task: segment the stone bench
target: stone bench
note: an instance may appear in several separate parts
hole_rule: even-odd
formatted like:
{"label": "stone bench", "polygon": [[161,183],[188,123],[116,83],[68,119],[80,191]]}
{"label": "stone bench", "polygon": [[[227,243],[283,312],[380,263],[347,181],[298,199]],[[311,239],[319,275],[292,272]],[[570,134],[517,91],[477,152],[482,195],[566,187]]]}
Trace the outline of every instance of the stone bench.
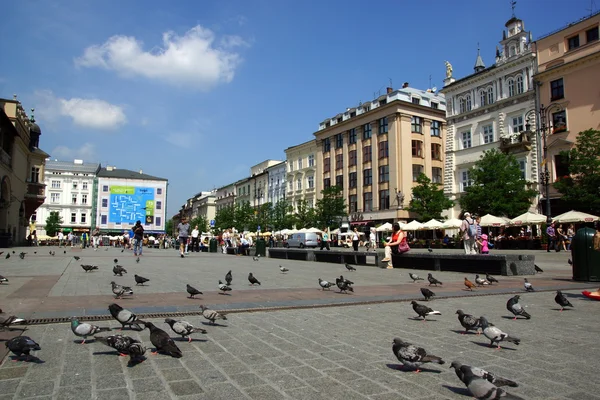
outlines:
{"label": "stone bench", "polygon": [[342,263],[346,263],[356,265],[368,265],[367,260],[368,257],[374,257],[374,264],[370,265],[379,265],[379,253],[374,251],[372,252],[364,252],[325,250],[313,250],[315,261],[319,262]]}
{"label": "stone bench", "polygon": [[473,254],[469,255],[463,254],[446,254],[432,252],[434,253],[407,253],[400,255],[392,254],[392,263],[394,268],[419,269],[437,271],[443,271],[462,272],[474,274],[482,274],[487,273],[506,276],[511,275],[531,275],[535,274],[534,264],[536,259],[534,255],[501,254],[487,255]]}
{"label": "stone bench", "polygon": [[268,248],[268,257],[272,258],[283,259],[297,260],[306,261],[313,261],[313,250],[303,249],[276,248]]}

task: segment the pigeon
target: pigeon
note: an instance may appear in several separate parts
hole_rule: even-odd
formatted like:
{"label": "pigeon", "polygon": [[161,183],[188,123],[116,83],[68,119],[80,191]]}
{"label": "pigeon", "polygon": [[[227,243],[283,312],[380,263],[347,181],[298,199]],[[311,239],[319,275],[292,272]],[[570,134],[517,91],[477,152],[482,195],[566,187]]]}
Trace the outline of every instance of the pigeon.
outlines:
{"label": "pigeon", "polygon": [[0,284],[2,284],[4,282],[9,282],[9,280],[3,276],[1,274],[0,276]]}
{"label": "pigeon", "polygon": [[429,253],[432,253],[433,251],[433,249],[431,248],[429,248],[427,249]]}
{"label": "pigeon", "polygon": [[4,330],[5,329],[10,328],[10,325],[17,324],[19,324],[25,322],[25,319],[19,318],[13,315],[6,315],[0,308],[0,328]]}
{"label": "pigeon", "polygon": [[428,302],[431,298],[431,297],[435,296],[435,293],[430,290],[431,289],[425,288],[421,288],[420,290],[422,294]]}
{"label": "pigeon", "polygon": [[192,342],[192,338],[188,335],[190,335],[197,330],[199,332],[206,335],[207,331],[206,330],[199,328],[198,329],[186,321],[181,320],[179,321],[173,320],[175,319],[166,318],[165,321],[171,328],[175,333],[179,335],[183,338],[188,337],[188,342]]}
{"label": "pigeon", "polygon": [[225,284],[220,280],[219,281],[219,286],[218,284],[219,289],[222,293],[220,294],[225,294],[225,292],[230,291],[233,289],[229,286]]}
{"label": "pigeon", "polygon": [[146,349],[140,341],[131,337],[122,335],[112,335],[107,337],[99,336],[93,336],[99,342],[118,351],[120,356],[125,356],[129,355],[131,361],[141,358],[146,353]]}
{"label": "pigeon", "polygon": [[150,330],[150,339],[151,343],[155,346],[155,351],[151,354],[157,354],[158,352],[162,352],[176,358],[179,358],[183,356],[181,351],[167,333],[163,330],[157,327],[151,322],[144,322],[145,326]]}
{"label": "pigeon", "polygon": [[478,335],[481,333],[480,330],[481,327],[480,320],[473,317],[474,315],[466,314],[460,309],[455,312],[458,314],[458,319],[461,325],[465,328],[465,332],[462,332],[462,334],[467,334],[469,330],[473,329],[476,330]]}
{"label": "pigeon", "polygon": [[332,284],[330,282],[323,280],[320,277],[318,280],[319,285],[323,288],[321,289],[324,290],[327,288],[329,291]]}
{"label": "pigeon", "polygon": [[544,272],[543,269],[542,269],[536,264],[534,264],[534,268],[537,274],[538,273],[542,273]]}
{"label": "pigeon", "polygon": [[136,314],[127,309],[126,309],[115,303],[113,303],[108,306],[108,309],[113,318],[122,324],[121,331],[126,325],[133,329],[140,331],[144,329],[141,326],[142,321],[139,320]]}
{"label": "pigeon", "polygon": [[20,259],[24,259],[26,254],[28,253],[22,252],[20,253],[19,254]]}
{"label": "pigeon", "polygon": [[227,274],[225,276],[225,280],[227,285],[230,286],[232,281],[232,274],[230,269]]}
{"label": "pigeon", "polygon": [[420,367],[422,364],[431,362],[443,365],[445,362],[439,357],[432,355],[428,355],[425,349],[416,346],[404,341],[399,338],[393,338],[393,345],[392,349],[394,354],[401,363],[403,368],[406,367],[415,370],[416,373],[420,372]]}
{"label": "pigeon", "polygon": [[260,281],[258,281],[258,279],[254,277],[252,272],[250,272],[248,276],[248,280],[253,287],[255,283],[256,284],[261,285]]}
{"label": "pigeon", "polygon": [[18,336],[6,341],[5,345],[9,350],[17,356],[17,361],[23,355],[25,355],[25,360],[29,360],[30,355],[30,351],[37,351],[41,350],[41,346],[28,336]]}
{"label": "pigeon", "polygon": [[463,368],[461,371],[462,379],[469,391],[475,399],[493,399],[516,400],[522,400],[522,398],[508,393],[503,389],[496,386],[487,379],[475,375],[475,373],[471,369]]}
{"label": "pigeon", "polygon": [[116,264],[113,268],[113,272],[114,276],[120,275],[118,276],[123,276],[123,273],[127,273],[127,271],[123,266]]}
{"label": "pigeon", "polygon": [[[34,251],[34,254],[37,254],[37,251]],[[1,254],[1,253],[0,252],[0,254]]]}
{"label": "pigeon", "polygon": [[118,299],[122,298],[123,295],[133,295],[133,291],[131,287],[119,285],[117,284],[113,281],[111,281],[112,288],[112,292],[115,294],[115,298]]}
{"label": "pigeon", "polygon": [[261,256],[253,256],[253,261],[259,261],[259,257]]}
{"label": "pigeon", "polygon": [[492,276],[487,273],[486,274],[486,279],[489,283],[490,281],[490,285],[495,282],[498,283],[500,282],[496,279],[496,278]]}
{"label": "pigeon", "polygon": [[65,251],[64,249],[63,254],[66,254],[66,250]]}
{"label": "pigeon", "polygon": [[348,271],[356,271],[356,268],[347,263],[345,263],[345,266]]}
{"label": "pigeon", "polygon": [[343,292],[347,294],[347,290],[348,291],[354,292],[354,290],[350,284],[348,284],[342,277],[340,278],[336,278],[336,284],[339,289],[341,294]]}
{"label": "pigeon", "polygon": [[116,264],[118,263],[118,259],[116,258],[112,261]]}
{"label": "pigeon", "polygon": [[[122,249],[121,252],[122,254],[124,251],[124,249]],[[108,250],[107,248],[106,250]]]}
{"label": "pigeon", "polygon": [[555,297],[555,302],[561,306],[561,312],[563,311],[564,307],[574,307],[569,301],[562,293],[559,289],[556,293],[557,293]]}
{"label": "pigeon", "polygon": [[80,257],[78,256],[73,256],[73,258],[77,261],[81,260],[80,259]]}
{"label": "pigeon", "polygon": [[527,313],[519,303],[520,296],[519,295],[515,295],[515,296],[508,300],[507,304],[506,305],[507,310],[514,314],[514,316],[513,320],[516,320],[519,315],[524,317],[529,320],[531,317],[531,315]]}
{"label": "pigeon", "polygon": [[140,262],[140,258],[139,255],[136,259],[136,263],[139,263]]}
{"label": "pigeon", "polygon": [[568,260],[568,264],[571,265],[573,265],[573,261],[569,258]]}
{"label": "pigeon", "polygon": [[9,259],[11,257],[10,253],[7,253],[6,257],[5,255],[5,259]]}
{"label": "pigeon", "polygon": [[79,337],[83,338],[81,344],[84,344],[88,336],[91,336],[99,332],[110,331],[111,329],[107,327],[100,327],[92,324],[86,323],[82,323],[75,317],[71,317],[71,329],[74,334]]}
{"label": "pigeon", "polygon": [[424,278],[422,278],[418,275],[417,274],[409,273],[409,277],[413,280],[413,284],[414,283],[419,280],[424,280]]}
{"label": "pigeon", "polygon": [[490,282],[485,278],[480,278],[480,276],[478,275],[476,275],[475,282],[477,285],[481,287],[481,286],[490,285]]}
{"label": "pigeon", "polygon": [[195,295],[201,295],[204,293],[200,291],[188,284],[186,286],[186,290],[188,294],[190,294],[189,298],[194,298]]}
{"label": "pigeon", "polygon": [[481,316],[479,319],[483,333],[490,341],[490,348],[497,342],[497,349],[501,349],[500,344],[501,341],[507,341],[519,345],[520,339],[509,335],[509,334],[504,332],[492,324],[489,323],[485,317]]}
{"label": "pigeon", "polygon": [[280,265],[279,268],[281,272],[281,273],[285,273],[289,272],[289,269]]}
{"label": "pigeon", "polygon": [[460,362],[454,361],[450,364],[450,368],[454,368],[455,372],[458,377],[463,383],[468,384],[465,380],[465,374],[468,370],[475,376],[486,380],[492,384],[497,387],[507,386],[514,387],[518,387],[517,383],[513,381],[493,374],[487,371],[480,368],[461,364]]}
{"label": "pigeon", "polygon": [[222,320],[227,320],[227,319],[226,315],[210,309],[204,306],[205,305],[200,305],[200,309],[202,310],[202,314],[204,318],[208,320],[213,324],[215,324],[215,320],[219,319]]}
{"label": "pigeon", "polygon": [[55,254],[55,251],[52,251],[50,254],[53,256],[55,256],[56,252]]}
{"label": "pigeon", "polygon": [[439,281],[435,278],[433,277],[431,273],[428,273],[428,278],[427,278],[429,282],[429,286],[431,286],[432,284],[439,285],[437,284],[442,285],[443,283]]}
{"label": "pigeon", "polygon": [[83,264],[81,264],[81,266],[84,270],[86,273],[91,271],[93,270],[97,270],[98,268],[98,266]]}
{"label": "pigeon", "polygon": [[430,308],[424,305],[420,304],[415,301],[411,301],[412,307],[413,305],[413,309],[418,315],[418,316],[423,318],[423,322],[427,321],[426,320],[426,316],[429,315],[441,315],[441,313]]}
{"label": "pigeon", "polygon": [[468,289],[472,291],[472,290],[475,286],[466,276],[464,279],[464,284]]}
{"label": "pigeon", "polygon": [[144,286],[144,283],[149,281],[149,279],[136,274],[135,273],[134,278],[136,282],[136,285],[140,285]]}
{"label": "pigeon", "polygon": [[524,287],[527,292],[531,292],[535,291],[531,283],[529,283],[527,278],[524,278]]}

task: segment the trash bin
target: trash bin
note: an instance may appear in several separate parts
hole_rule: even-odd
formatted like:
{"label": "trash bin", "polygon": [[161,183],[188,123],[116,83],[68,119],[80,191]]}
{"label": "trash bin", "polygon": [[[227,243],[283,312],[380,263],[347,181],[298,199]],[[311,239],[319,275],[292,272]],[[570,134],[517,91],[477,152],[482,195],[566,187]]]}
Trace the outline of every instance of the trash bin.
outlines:
{"label": "trash bin", "polygon": [[259,238],[256,242],[256,256],[266,257],[266,242],[263,238]]}
{"label": "trash bin", "polygon": [[209,242],[209,252],[214,253],[218,252],[217,251],[217,239],[215,238],[211,238]]}
{"label": "trash bin", "polygon": [[594,250],[593,247],[593,238],[596,232],[595,229],[586,227],[578,230],[571,244],[573,280],[578,281],[589,281],[596,282],[600,281],[600,251]]}

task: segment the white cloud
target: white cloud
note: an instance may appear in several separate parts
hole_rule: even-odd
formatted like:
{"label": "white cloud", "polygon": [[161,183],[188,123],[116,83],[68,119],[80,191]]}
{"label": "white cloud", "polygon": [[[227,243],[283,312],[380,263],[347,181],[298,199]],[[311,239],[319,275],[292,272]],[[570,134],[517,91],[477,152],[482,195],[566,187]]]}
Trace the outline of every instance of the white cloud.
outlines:
{"label": "white cloud", "polygon": [[84,143],[81,147],[77,149],[64,146],[57,146],[51,153],[51,157],[63,161],[67,161],[77,159],[81,159],[87,162],[91,162],[96,161],[96,152],[94,144],[88,143]]}
{"label": "white cloud", "polygon": [[173,145],[184,148],[192,148],[192,135],[185,133],[170,133],[162,137],[168,142]]}
{"label": "white cloud", "polygon": [[237,67],[241,61],[240,55],[230,50],[234,47],[238,47],[247,44],[242,38],[235,36],[226,36],[222,38],[219,45],[215,45],[215,34],[209,29],[204,28],[199,25],[191,29],[181,37],[171,31],[163,34],[163,41],[162,46],[149,51],[144,50],[142,41],[131,36],[117,35],[111,37],[104,44],[91,46],[85,49],[83,55],[75,60],[76,65],[86,67],[98,67],[115,71],[124,77],[141,76],[162,81],[179,86],[190,86],[202,90],[207,90],[221,82],[231,82]]}

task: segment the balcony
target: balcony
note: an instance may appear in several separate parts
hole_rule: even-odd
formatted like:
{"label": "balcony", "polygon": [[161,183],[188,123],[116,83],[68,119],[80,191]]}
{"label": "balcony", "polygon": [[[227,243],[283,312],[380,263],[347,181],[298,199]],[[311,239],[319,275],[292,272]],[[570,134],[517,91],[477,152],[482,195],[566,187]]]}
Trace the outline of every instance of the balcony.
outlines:
{"label": "balcony", "polygon": [[25,197],[30,198],[40,199],[43,201],[45,198],[45,187],[46,185],[42,183],[34,183],[30,182],[28,183],[27,184],[27,191],[25,195]]}
{"label": "balcony", "polygon": [[3,149],[0,149],[0,162],[10,167],[12,167],[12,159],[10,155]]}
{"label": "balcony", "polygon": [[531,133],[527,132],[522,132],[517,136],[501,138],[500,143],[500,150],[506,153],[515,153],[527,151],[531,151],[532,143],[530,137]]}

